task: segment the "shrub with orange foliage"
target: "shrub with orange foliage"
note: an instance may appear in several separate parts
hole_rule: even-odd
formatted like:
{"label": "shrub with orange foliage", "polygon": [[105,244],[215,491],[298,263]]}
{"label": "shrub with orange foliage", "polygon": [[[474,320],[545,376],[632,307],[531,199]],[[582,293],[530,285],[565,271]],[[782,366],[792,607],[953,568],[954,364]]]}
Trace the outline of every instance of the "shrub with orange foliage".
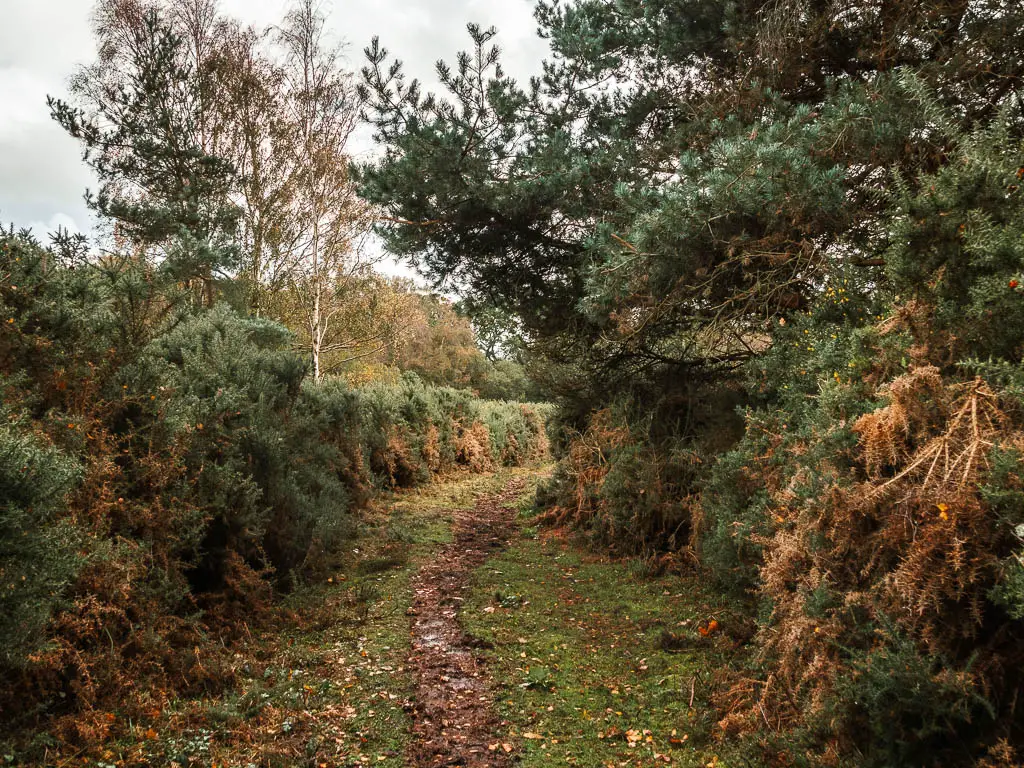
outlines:
{"label": "shrub with orange foliage", "polygon": [[549,524],[574,526],[585,530],[596,539],[623,553],[650,550],[674,551],[692,562],[693,536],[700,526],[696,502],[696,478],[703,461],[695,449],[652,445],[645,425],[631,425],[613,409],[603,409],[592,415],[585,431],[571,433],[567,451],[548,487],[541,491],[541,500],[551,508],[542,519]]}
{"label": "shrub with orange foliage", "polygon": [[[237,314],[224,303],[211,310],[196,306],[146,266],[126,257],[109,263],[64,265],[29,239],[0,232],[0,370],[0,637],[0,730],[41,726],[75,739],[101,738],[107,727],[101,718],[74,719],[81,711],[139,713],[175,692],[217,690],[232,680],[231,642],[274,619],[280,593],[293,588],[341,549],[363,504],[379,489],[414,485],[455,467],[477,471],[531,457],[543,432],[531,433],[519,404],[483,404],[465,392],[425,386],[415,378],[353,391],[340,380],[317,386],[306,383],[307,363],[292,352],[288,331],[274,323]],[[512,429],[519,451],[495,452],[494,443],[509,444]]]}
{"label": "shrub with orange foliage", "polygon": [[456,462],[474,472],[484,472],[493,466],[490,434],[486,426],[479,421],[473,421],[468,428],[463,424],[457,424],[454,443]]}
{"label": "shrub with orange foliage", "polygon": [[[767,727],[776,734],[804,733],[816,758],[826,765],[870,741],[874,754],[914,761],[940,752],[952,732],[981,734],[1012,717],[1024,662],[1024,628],[995,597],[1022,543],[1015,530],[1024,520],[1019,458],[1024,450],[1024,414],[1018,402],[984,379],[952,377],[924,359],[884,384],[879,373],[890,364],[881,345],[872,361],[873,373],[856,380],[821,383],[816,405],[798,418],[786,412],[751,414],[747,440],[719,469],[721,480],[704,502],[712,507],[729,497],[725,487],[747,486],[742,503],[748,516],[736,522],[731,538],[756,577],[746,583],[770,613],[755,639],[759,674],[730,677],[723,690],[725,732],[747,733]],[[875,344],[906,325],[881,325]],[[931,347],[921,344],[914,351],[920,361]]]}

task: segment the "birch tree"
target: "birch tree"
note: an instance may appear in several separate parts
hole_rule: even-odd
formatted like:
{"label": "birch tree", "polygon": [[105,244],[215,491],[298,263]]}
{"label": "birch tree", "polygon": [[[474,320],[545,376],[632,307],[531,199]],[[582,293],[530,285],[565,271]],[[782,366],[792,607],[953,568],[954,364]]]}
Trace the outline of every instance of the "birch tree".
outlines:
{"label": "birch tree", "polygon": [[295,156],[292,145],[293,135],[288,113],[282,102],[285,80],[283,68],[274,60],[265,34],[232,21],[222,30],[213,68],[219,96],[217,106],[225,127],[230,156],[236,170],[234,197],[241,211],[238,236],[241,255],[239,278],[244,287],[249,310],[256,316],[266,314],[271,295],[287,288],[295,264],[299,227],[294,214]]}
{"label": "birch tree", "polygon": [[284,52],[286,103],[291,123],[295,194],[293,210],[301,234],[295,244],[296,272],[291,284],[295,302],[301,309],[315,381],[323,380],[325,355],[352,345],[353,337],[342,324],[352,287],[371,265],[361,245],[369,229],[369,210],[358,198],[349,175],[347,147],[358,120],[357,96],[353,81],[342,66],[340,49],[325,34],[325,19],[312,0],[299,0],[288,12],[277,36]]}

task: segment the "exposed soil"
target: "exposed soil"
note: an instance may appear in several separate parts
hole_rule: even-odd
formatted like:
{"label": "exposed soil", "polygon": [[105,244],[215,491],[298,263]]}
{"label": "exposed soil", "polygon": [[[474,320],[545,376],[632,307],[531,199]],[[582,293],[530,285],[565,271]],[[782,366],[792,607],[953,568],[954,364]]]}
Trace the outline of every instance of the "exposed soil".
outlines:
{"label": "exposed soil", "polygon": [[413,583],[415,598],[411,611],[415,617],[411,655],[408,662],[416,678],[416,691],[412,713],[414,740],[409,753],[410,765],[425,768],[441,766],[505,767],[511,764],[506,745],[500,742],[498,735],[502,723],[494,712],[491,686],[479,652],[479,644],[465,634],[457,619],[470,573],[495,552],[508,544],[513,531],[515,511],[505,507],[522,492],[523,480],[514,480],[499,494],[481,498],[473,509],[454,513],[454,540],[430,563],[423,567]]}

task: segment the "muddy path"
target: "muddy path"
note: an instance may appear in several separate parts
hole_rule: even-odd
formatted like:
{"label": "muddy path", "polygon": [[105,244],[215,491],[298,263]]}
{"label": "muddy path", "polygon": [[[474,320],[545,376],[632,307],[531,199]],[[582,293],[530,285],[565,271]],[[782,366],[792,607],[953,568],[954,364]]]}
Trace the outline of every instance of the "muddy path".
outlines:
{"label": "muddy path", "polygon": [[408,756],[410,765],[419,768],[443,766],[503,767],[511,765],[507,746],[497,737],[502,724],[493,709],[493,695],[478,643],[466,636],[457,618],[471,572],[494,553],[507,546],[514,530],[515,511],[505,508],[522,493],[524,481],[513,480],[501,493],[480,498],[473,509],[456,512],[454,516],[454,540],[418,573],[413,583],[415,598],[411,611],[414,617],[409,667],[415,677],[415,693],[412,711],[413,741]]}

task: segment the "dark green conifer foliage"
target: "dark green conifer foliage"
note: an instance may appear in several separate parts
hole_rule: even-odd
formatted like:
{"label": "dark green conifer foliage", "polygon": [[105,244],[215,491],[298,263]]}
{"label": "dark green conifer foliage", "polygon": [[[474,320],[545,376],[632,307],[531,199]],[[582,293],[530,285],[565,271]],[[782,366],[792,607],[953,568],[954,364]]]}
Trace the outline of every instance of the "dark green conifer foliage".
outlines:
{"label": "dark green conifer foliage", "polygon": [[86,195],[89,207],[115,224],[115,235],[144,248],[157,248],[167,277],[180,282],[203,280],[209,297],[213,278],[224,275],[238,262],[234,235],[240,213],[228,198],[235,172],[230,162],[205,150],[200,128],[203,80],[184,59],[182,42],[154,9],[144,11],[131,28],[131,38],[117,54],[128,59],[123,71],[105,77],[84,72],[72,85],[81,107],[51,97],[48,102],[55,120],[82,144],[86,162],[95,170],[102,184],[98,193]]}
{"label": "dark green conifer foliage", "polygon": [[[553,49],[541,75],[524,87],[502,73],[493,32],[471,26],[472,50],[459,56],[455,66],[437,65],[444,94],[425,94],[376,41],[368,50],[363,82],[368,114],[387,150],[383,160],[362,168],[363,193],[392,214],[380,228],[392,251],[411,256],[438,280],[452,280],[479,299],[521,314],[527,330],[555,363],[576,362],[598,391],[631,391],[639,380],[731,370],[753,351],[736,338],[808,304],[826,268],[838,259],[868,265],[877,261],[873,211],[890,169],[934,168],[944,160],[942,140],[932,141],[899,83],[910,73],[930,87],[968,129],[1012,99],[1024,66],[1006,42],[1020,31],[1021,11],[1012,4],[922,3],[853,4],[837,15],[831,6],[790,2],[708,3],[684,0],[588,2],[538,4],[537,18]],[[840,231],[853,247],[836,246]]]}

